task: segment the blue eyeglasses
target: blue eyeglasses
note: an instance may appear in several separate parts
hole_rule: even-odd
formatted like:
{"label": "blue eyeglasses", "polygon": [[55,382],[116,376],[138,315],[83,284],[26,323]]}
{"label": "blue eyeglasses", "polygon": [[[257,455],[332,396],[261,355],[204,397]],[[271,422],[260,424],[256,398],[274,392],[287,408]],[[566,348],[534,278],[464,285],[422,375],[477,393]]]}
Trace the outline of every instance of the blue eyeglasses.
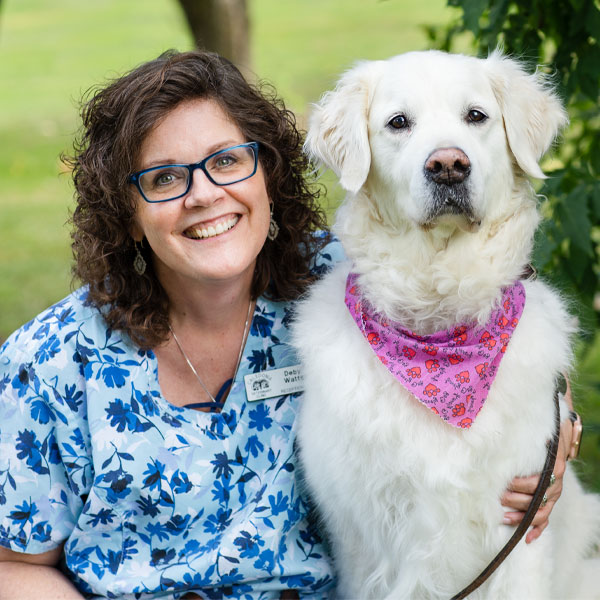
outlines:
{"label": "blue eyeglasses", "polygon": [[251,177],[256,173],[257,167],[259,142],[249,142],[218,151],[208,156],[198,163],[161,165],[140,171],[129,176],[128,181],[136,186],[145,201],[152,203],[165,202],[179,198],[187,194],[191,188],[194,170],[201,169],[209,180],[214,184],[220,186],[225,186],[240,182]]}

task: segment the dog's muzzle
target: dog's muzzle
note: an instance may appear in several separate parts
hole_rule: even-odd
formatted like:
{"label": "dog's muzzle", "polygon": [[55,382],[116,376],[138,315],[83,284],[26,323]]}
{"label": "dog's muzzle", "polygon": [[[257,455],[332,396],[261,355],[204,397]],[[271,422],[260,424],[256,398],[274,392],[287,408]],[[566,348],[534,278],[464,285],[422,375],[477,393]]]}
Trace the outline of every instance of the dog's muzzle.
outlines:
{"label": "dog's muzzle", "polygon": [[447,215],[461,217],[467,220],[469,228],[476,227],[481,223],[475,217],[470,197],[468,181],[471,169],[471,164],[467,155],[458,147],[436,149],[429,155],[424,165],[424,174],[431,196],[431,201],[427,215],[427,223],[431,224],[440,217]]}

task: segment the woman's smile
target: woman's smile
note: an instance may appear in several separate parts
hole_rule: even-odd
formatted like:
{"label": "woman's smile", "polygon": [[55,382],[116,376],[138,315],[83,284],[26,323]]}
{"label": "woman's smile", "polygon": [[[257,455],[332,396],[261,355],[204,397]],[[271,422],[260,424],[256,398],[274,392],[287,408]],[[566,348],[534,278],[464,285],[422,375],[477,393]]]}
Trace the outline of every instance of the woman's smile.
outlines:
{"label": "woman's smile", "polygon": [[184,236],[191,239],[200,239],[216,237],[231,230],[238,222],[241,216],[237,215],[228,215],[224,217],[219,217],[215,219],[196,224],[186,229],[183,233]]}

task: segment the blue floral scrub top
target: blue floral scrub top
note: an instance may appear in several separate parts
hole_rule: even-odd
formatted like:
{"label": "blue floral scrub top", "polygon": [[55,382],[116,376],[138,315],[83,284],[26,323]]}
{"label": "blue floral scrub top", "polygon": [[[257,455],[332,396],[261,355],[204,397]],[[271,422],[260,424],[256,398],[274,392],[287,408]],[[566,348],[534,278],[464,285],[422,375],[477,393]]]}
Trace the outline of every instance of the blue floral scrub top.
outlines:
{"label": "blue floral scrub top", "polygon": [[[334,583],[331,567],[317,534],[308,519],[308,506],[299,491],[294,447],[295,423],[300,393],[247,401],[244,375],[293,366],[298,362],[287,340],[291,305],[259,298],[238,374],[221,413],[213,414],[170,405],[160,394],[155,353],[135,348],[129,338],[107,328],[99,310],[87,305],[84,287],[46,311],[12,335],[0,350],[0,544],[16,552],[43,553],[64,542],[64,570],[82,592],[92,596],[115,598],[176,598],[190,590],[206,598],[278,598],[282,589],[298,589],[301,598],[324,598]],[[341,245],[332,241],[322,253],[316,267],[320,271],[342,257]]]}

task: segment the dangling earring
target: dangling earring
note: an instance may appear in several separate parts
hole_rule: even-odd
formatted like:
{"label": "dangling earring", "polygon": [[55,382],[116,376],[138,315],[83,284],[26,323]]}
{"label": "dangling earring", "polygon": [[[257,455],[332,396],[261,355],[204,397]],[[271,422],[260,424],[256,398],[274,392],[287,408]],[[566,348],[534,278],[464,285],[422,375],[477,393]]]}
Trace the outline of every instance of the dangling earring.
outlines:
{"label": "dangling earring", "polygon": [[271,203],[270,212],[270,219],[269,228],[267,236],[270,241],[274,241],[277,237],[280,229],[273,217],[273,208],[275,204]]}
{"label": "dangling earring", "polygon": [[140,242],[138,247],[138,242],[134,241],[136,251],[136,255],[133,262],[133,266],[136,273],[141,276],[145,273],[146,269],[146,262],[143,257],[139,249],[142,248],[142,243]]}

